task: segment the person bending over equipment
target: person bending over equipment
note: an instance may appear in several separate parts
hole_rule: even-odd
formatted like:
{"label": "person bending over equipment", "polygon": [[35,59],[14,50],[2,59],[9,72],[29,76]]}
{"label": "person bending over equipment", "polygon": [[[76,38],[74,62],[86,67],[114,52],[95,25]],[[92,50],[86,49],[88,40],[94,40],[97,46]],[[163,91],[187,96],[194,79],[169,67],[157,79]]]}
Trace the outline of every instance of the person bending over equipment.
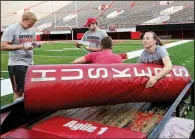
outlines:
{"label": "person bending over equipment", "polygon": [[103,64],[107,64],[118,63],[122,63],[122,57],[117,54],[112,53],[112,45],[113,45],[111,37],[107,36],[103,38],[100,43],[101,45],[101,49],[102,51],[97,52],[89,53],[86,55],[78,58],[71,63],[76,64],[82,64],[86,63]]}
{"label": "person bending over equipment", "polygon": [[148,32],[146,32],[143,37],[143,45],[145,50],[143,51],[138,60],[138,63],[149,63],[156,64],[164,66],[161,72],[160,72],[154,76],[151,76],[149,80],[146,84],[146,88],[152,87],[157,81],[167,75],[172,69],[172,63],[170,59],[169,55],[165,47],[163,47],[161,42],[159,38],[154,32],[150,31]]}

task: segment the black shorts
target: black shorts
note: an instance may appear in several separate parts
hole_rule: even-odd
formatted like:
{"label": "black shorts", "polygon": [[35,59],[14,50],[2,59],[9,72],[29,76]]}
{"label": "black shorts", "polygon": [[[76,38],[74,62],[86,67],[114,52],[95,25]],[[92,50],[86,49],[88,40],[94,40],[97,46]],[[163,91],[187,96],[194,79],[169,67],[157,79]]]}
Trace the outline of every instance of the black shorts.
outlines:
{"label": "black shorts", "polygon": [[28,66],[18,65],[14,66],[8,66],[9,75],[12,85],[12,89],[13,87],[14,92],[24,92],[24,87],[26,74]]}

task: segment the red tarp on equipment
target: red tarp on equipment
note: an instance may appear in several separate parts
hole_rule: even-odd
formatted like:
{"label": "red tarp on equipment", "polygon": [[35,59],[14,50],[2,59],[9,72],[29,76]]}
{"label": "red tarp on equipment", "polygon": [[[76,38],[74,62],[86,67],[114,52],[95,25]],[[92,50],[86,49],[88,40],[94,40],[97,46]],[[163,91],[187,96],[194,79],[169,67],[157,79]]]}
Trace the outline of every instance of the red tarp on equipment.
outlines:
{"label": "red tarp on equipment", "polygon": [[20,139],[25,138],[25,139],[40,138],[38,139],[46,138],[53,139],[58,138],[62,138],[59,136],[57,136],[49,134],[43,132],[35,131],[23,128],[19,128],[17,129],[12,132],[9,132],[11,133],[7,135],[3,138],[11,138],[9,139],[13,138],[12,139],[16,138]]}
{"label": "red tarp on equipment", "polygon": [[180,66],[174,66],[172,71],[166,77],[161,79],[151,88],[144,88],[148,80],[149,80],[148,75],[154,75],[164,67],[158,65],[148,64],[70,64],[68,65],[37,65],[29,67],[27,72],[25,84],[24,103],[25,107],[28,112],[39,112],[63,109],[93,106],[112,104],[124,103],[131,102],[153,102],[174,101],[180,93],[190,80],[189,72],[184,67]]}

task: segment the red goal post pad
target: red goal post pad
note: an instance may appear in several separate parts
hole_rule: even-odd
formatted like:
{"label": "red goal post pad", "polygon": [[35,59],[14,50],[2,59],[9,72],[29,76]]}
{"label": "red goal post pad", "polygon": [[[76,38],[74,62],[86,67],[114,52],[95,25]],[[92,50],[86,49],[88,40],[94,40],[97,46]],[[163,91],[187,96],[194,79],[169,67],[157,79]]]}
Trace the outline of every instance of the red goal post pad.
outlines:
{"label": "red goal post pad", "polygon": [[40,123],[35,125],[32,129],[33,130],[49,134],[62,137],[65,138],[135,138],[144,139],[146,138],[146,134],[128,129],[119,128],[101,124],[93,122],[85,121],[72,118],[66,118],[61,116],[57,116],[50,119],[44,121]]}

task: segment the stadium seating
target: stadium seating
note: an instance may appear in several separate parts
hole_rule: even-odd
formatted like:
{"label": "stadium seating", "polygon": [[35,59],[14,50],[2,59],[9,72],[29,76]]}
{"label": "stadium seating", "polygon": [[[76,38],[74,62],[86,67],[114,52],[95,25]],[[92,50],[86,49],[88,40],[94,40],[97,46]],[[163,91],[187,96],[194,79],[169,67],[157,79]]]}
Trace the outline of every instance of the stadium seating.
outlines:
{"label": "stadium seating", "polygon": [[194,7],[193,6],[191,7],[187,7],[182,10],[177,12],[170,16],[170,20],[167,21],[167,23],[176,23],[176,22],[180,23],[184,22],[182,23],[193,22],[194,22]]}
{"label": "stadium seating", "polygon": [[[42,24],[50,22],[52,23],[53,27],[47,28],[50,30],[55,30],[54,26],[72,26],[72,28],[77,27],[83,27],[83,26],[85,22],[88,17],[97,17],[98,23],[101,28],[106,29],[107,29],[110,24],[115,24],[117,29],[118,28],[125,28],[134,27],[137,25],[142,24],[147,21],[160,16],[160,12],[164,10],[173,6],[181,6],[185,7],[181,10],[177,12],[170,15],[170,20],[166,21],[166,23],[176,23],[181,22],[185,23],[190,22],[194,22],[194,10],[193,1],[174,1],[165,5],[160,5],[160,1],[135,1],[134,6],[131,6],[132,2],[133,1],[125,1],[121,2],[119,1],[115,1],[104,11],[98,10],[98,6],[104,4],[108,4],[108,5],[112,2],[110,1],[90,1],[86,2],[78,1],[76,2],[77,6],[77,20],[74,18],[68,21],[64,22],[63,19],[65,17],[72,13],[75,13],[75,2],[73,2],[55,12],[56,23],[55,25],[54,18],[54,14],[51,14],[39,20],[35,27],[37,27],[41,25]],[[118,10],[124,10],[124,13],[121,14],[114,18],[107,18],[106,16],[111,13]]]}

